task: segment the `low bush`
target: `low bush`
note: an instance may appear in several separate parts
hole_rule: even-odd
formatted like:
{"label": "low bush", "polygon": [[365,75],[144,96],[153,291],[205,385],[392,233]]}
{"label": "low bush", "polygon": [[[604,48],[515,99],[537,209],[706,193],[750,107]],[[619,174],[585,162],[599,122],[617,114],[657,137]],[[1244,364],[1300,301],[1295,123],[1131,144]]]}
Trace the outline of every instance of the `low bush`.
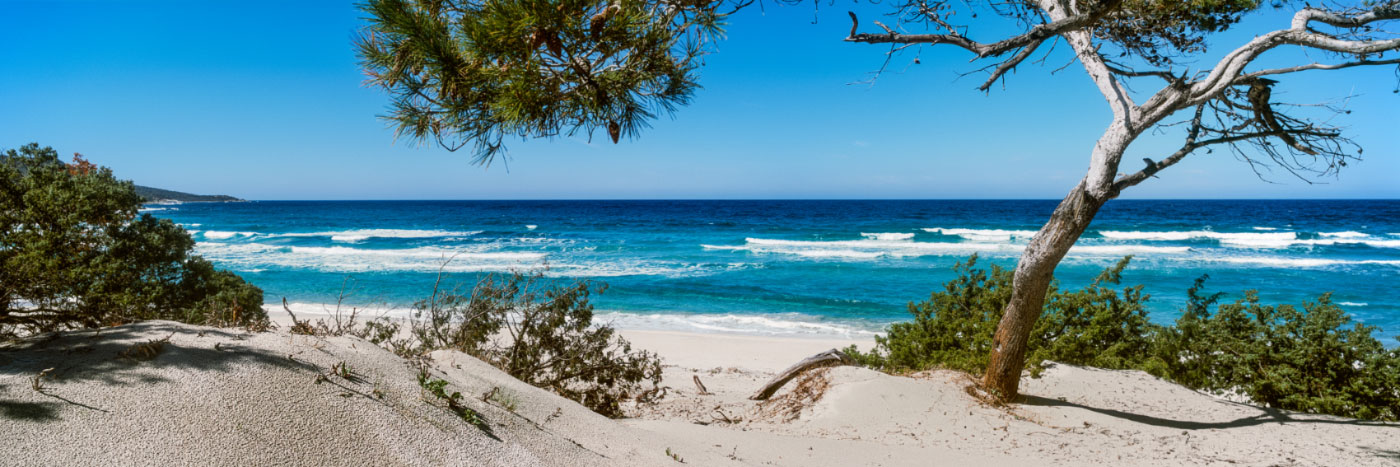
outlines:
{"label": "low bush", "polygon": [[660,359],[651,352],[635,350],[608,325],[593,325],[593,307],[589,301],[592,294],[603,291],[605,285],[589,281],[562,284],[547,280],[542,275],[514,274],[483,276],[470,290],[463,293],[435,290],[431,297],[415,304],[411,327],[412,343],[396,339],[400,325],[385,321],[372,322],[366,329],[370,340],[391,345],[399,351],[425,352],[438,349],[458,350],[476,357],[529,384],[550,390],[606,416],[620,416],[622,402],[654,393],[661,379]]}
{"label": "low bush", "polygon": [[[1011,294],[1012,272],[994,265],[988,270],[977,267],[976,255],[954,266],[956,276],[925,301],[908,305],[914,320],[890,325],[883,336],[876,336],[876,346],[869,352],[861,352],[853,346],[845,350],[861,364],[890,372],[917,371],[935,367],[978,373],[985,370],[992,345],[992,337]],[[1150,297],[1141,292],[1142,286],[1124,288],[1121,295],[1107,285],[1118,285],[1129,257],[1102,272],[1089,286],[1081,290],[1064,291],[1054,284],[1048,291],[1045,310],[1037,322],[1028,342],[1027,368],[1037,375],[1047,360],[1071,364],[1112,368],[1136,368],[1147,358],[1152,337],[1159,327],[1149,322],[1144,304]]]}
{"label": "low bush", "polygon": [[1204,277],[1189,290],[1189,304],[1174,326],[1164,330],[1154,342],[1156,357],[1142,368],[1153,374],[1196,389],[1218,394],[1231,393],[1245,395],[1259,405],[1288,410],[1381,420],[1400,420],[1400,350],[1387,349],[1372,335],[1376,328],[1355,322],[1325,294],[1298,307],[1287,305],[1261,305],[1256,291],[1247,291],[1243,299],[1218,305],[1213,315],[1208,309],[1217,304],[1220,294],[1201,295]]}
{"label": "low bush", "polygon": [[[1263,305],[1254,290],[1232,303],[1218,304],[1221,294],[1203,294],[1204,276],[1188,292],[1189,304],[1172,327],[1150,323],[1144,305],[1149,298],[1138,285],[1114,291],[1130,258],[1124,258],[1082,289],[1066,292],[1053,285],[1048,292],[1045,308],[1028,342],[1027,369],[1036,377],[1048,361],[1112,369],[1138,369],[1191,388],[1218,394],[1239,394],[1265,407],[1377,420],[1400,420],[1400,351],[1386,348],[1372,336],[1375,328],[1354,322],[1325,295],[1300,307]],[[985,369],[993,335],[1010,295],[1012,272],[995,266],[988,270],[976,267],[977,256],[955,266],[956,277],[928,300],[908,305],[913,321],[892,324],[870,352],[846,349],[859,363],[888,372],[906,372],[940,367],[981,374]]]}

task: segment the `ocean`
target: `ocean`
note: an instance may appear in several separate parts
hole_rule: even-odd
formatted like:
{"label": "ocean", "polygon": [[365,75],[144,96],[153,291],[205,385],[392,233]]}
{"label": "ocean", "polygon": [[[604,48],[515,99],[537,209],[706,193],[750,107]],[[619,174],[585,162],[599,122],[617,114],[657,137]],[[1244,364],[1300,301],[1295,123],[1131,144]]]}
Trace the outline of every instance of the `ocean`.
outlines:
{"label": "ocean", "polygon": [[[659,201],[270,201],[146,206],[144,212],[182,224],[197,240],[197,253],[263,288],[269,307],[286,298],[296,310],[322,311],[340,300],[378,314],[405,315],[413,302],[429,295],[439,270],[446,274],[445,284],[471,284],[479,273],[537,270],[558,279],[589,278],[608,283],[606,292],[595,297],[598,318],[619,327],[806,337],[869,337],[891,322],[908,319],[907,303],[925,299],[952,275],[952,265],[977,253],[980,263],[1013,267],[1021,250],[1058,202],[1049,200],[907,200]],[[1358,321],[1379,327],[1388,346],[1400,332],[1400,200],[1116,200],[1108,203],[1055,273],[1062,288],[1078,288],[1126,254],[1135,257],[1123,276],[1123,286],[1144,284],[1152,320],[1166,324],[1178,318],[1193,280],[1208,274],[1207,289],[1234,299],[1255,288],[1266,303],[1300,303],[1326,292]]]}

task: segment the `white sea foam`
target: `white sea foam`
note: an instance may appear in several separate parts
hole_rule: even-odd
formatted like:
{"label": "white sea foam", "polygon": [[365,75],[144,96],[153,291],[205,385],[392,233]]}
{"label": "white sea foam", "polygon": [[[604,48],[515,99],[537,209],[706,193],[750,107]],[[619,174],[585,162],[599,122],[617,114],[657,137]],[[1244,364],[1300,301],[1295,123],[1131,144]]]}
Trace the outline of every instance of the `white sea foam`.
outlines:
{"label": "white sea foam", "polygon": [[922,230],[927,232],[951,236],[956,236],[975,241],[1005,241],[1014,239],[1023,240],[1028,240],[1038,232],[1034,230],[977,229],[947,228],[926,228]]}
{"label": "white sea foam", "polygon": [[138,210],[138,212],[149,212],[158,211],[175,210],[179,210],[176,208],[169,208],[159,207],[155,208],[147,207],[143,207]]}
{"label": "white sea foam", "polygon": [[[886,257],[965,255],[974,253],[993,254],[1017,254],[1024,249],[1023,245],[1004,243],[918,242],[907,240],[877,240],[811,241],[753,238],[747,238],[744,245],[701,245],[704,249],[743,251],[768,254],[783,254],[811,258],[831,258],[872,259]],[[1070,254],[1089,255],[1164,254],[1178,254],[1190,251],[1190,247],[1176,246],[1127,245],[1086,245],[1072,247]]]}
{"label": "white sea foam", "polygon": [[914,237],[914,233],[861,233],[860,235],[868,239],[877,240],[908,240]]}
{"label": "white sea foam", "polygon": [[1272,227],[1267,227],[1255,226],[1257,227],[1252,227],[1253,230],[1262,231],[1274,231],[1278,230],[1278,228]]}
{"label": "white sea foam", "polygon": [[211,259],[241,270],[272,267],[343,272],[389,271],[435,271],[440,267],[448,271],[469,271],[527,269],[537,265],[547,256],[543,253],[529,252],[483,251],[429,247],[402,249],[363,249],[337,246],[319,247],[284,246],[255,243],[232,243],[200,242],[195,246],[199,253]]}
{"label": "white sea foam", "polygon": [[1368,303],[1360,302],[1356,302],[1340,301],[1335,303],[1338,305],[1344,306],[1361,307],[1368,306]]}
{"label": "white sea foam", "polygon": [[743,250],[756,253],[777,254],[784,254],[810,258],[830,258],[873,259],[883,257],[923,256],[949,254],[968,254],[978,252],[1012,252],[1019,251],[1019,247],[1011,245],[986,243],[949,243],[917,242],[906,240],[878,240],[810,241],[752,238],[747,238],[744,246],[729,246],[701,245],[707,249]]}
{"label": "white sea foam", "polygon": [[203,237],[207,239],[217,240],[228,239],[236,237],[252,237],[258,235],[256,232],[241,232],[219,231],[209,230],[202,233]]}
{"label": "white sea foam", "polygon": [[1323,267],[1345,265],[1377,265],[1400,266],[1400,260],[1350,260],[1319,258],[1296,258],[1274,257],[1213,257],[1204,259],[1208,261],[1222,262],[1236,264],[1254,264],[1267,266],[1290,267]]}
{"label": "white sea foam", "polygon": [[679,331],[776,336],[842,338],[855,338],[868,339],[878,333],[858,325],[820,322],[809,316],[793,313],[770,315],[662,313],[603,312],[595,315],[594,323],[606,323],[620,329],[667,330]]}
{"label": "white sea foam", "polygon": [[1288,232],[1242,233],[1229,233],[1199,230],[1201,231],[1098,231],[1099,235],[1107,239],[1120,240],[1159,241],[1181,241],[1193,239],[1214,239],[1226,243],[1237,243],[1242,244],[1278,242],[1296,240],[1296,233]]}
{"label": "white sea foam", "polygon": [[526,225],[527,230],[535,230],[537,227],[537,225]]}
{"label": "white sea foam", "polygon": [[1161,246],[1139,245],[1076,245],[1071,248],[1070,253],[1120,256],[1134,254],[1180,254],[1189,252],[1192,248],[1181,246]]}
{"label": "white sea foam", "polygon": [[1369,246],[1377,248],[1400,248],[1400,240],[1381,239],[1364,233],[1352,231],[1319,233],[1320,239],[1303,239],[1293,232],[1237,233],[1206,231],[1167,231],[1159,232],[1137,231],[1099,231],[1100,236],[1112,240],[1163,241],[1181,241],[1193,239],[1215,239],[1223,245],[1244,248],[1272,249],[1285,248],[1296,246],[1328,246],[1352,244]]}
{"label": "white sea foam", "polygon": [[285,246],[256,243],[234,243],[200,242],[195,247],[199,254],[239,271],[258,269],[294,269],[349,273],[366,272],[486,272],[539,271],[549,276],[600,277],[651,275],[671,277],[691,277],[762,266],[748,263],[704,263],[700,264],[604,258],[589,258],[567,257],[557,260],[545,252],[499,250],[476,247],[463,248],[424,247],[400,249],[367,249],[338,246],[324,247]]}
{"label": "white sea foam", "polygon": [[341,242],[360,242],[372,238],[427,238],[460,237],[471,236],[481,233],[481,231],[456,231],[434,230],[396,229],[350,229],[352,230],[313,232],[295,232],[271,234],[270,237],[330,237],[332,241]]}
{"label": "white sea foam", "polygon": [[1308,244],[1321,245],[1356,244],[1361,244],[1376,248],[1400,248],[1400,240],[1396,240],[1366,239],[1362,240],[1346,239],[1338,240],[1312,240],[1307,242]]}

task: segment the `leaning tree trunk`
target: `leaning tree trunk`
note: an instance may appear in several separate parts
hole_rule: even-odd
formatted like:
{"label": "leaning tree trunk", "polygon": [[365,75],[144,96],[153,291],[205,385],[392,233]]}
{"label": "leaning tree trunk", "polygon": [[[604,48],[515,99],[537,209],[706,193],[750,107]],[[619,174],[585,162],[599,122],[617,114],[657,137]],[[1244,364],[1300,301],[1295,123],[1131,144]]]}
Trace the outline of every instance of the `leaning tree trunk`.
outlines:
{"label": "leaning tree trunk", "polygon": [[1010,402],[1017,397],[1020,378],[1024,366],[1028,339],[1042,311],[1045,299],[1055,268],[1087,228],[1100,208],[1117,193],[1112,188],[1119,161],[1125,149],[1137,135],[1125,119],[1116,119],[1093,149],[1090,166],[1086,175],[1059,204],[1047,222],[1030,241],[1019,261],[1014,273],[1012,294],[994,336],[993,347],[982,385],[993,399]]}
{"label": "leaning tree trunk", "polygon": [[1095,198],[1088,193],[1081,181],[1056,208],[1050,219],[1032,239],[1019,261],[1014,273],[1012,297],[1005,309],[994,338],[994,346],[982,385],[995,399],[1008,400],[1016,396],[1025,360],[1028,338],[1041,312],[1054,269],[1086,229],[1106,199]]}

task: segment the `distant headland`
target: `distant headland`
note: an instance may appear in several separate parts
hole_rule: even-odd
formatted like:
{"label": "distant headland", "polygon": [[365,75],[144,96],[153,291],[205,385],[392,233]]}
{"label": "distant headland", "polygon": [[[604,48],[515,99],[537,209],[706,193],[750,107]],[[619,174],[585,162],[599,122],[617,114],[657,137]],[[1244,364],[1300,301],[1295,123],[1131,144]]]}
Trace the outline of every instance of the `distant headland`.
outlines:
{"label": "distant headland", "polygon": [[144,201],[148,203],[171,202],[244,202],[245,200],[231,196],[225,195],[199,195],[155,188],[136,185],[135,190],[137,194],[143,197]]}

